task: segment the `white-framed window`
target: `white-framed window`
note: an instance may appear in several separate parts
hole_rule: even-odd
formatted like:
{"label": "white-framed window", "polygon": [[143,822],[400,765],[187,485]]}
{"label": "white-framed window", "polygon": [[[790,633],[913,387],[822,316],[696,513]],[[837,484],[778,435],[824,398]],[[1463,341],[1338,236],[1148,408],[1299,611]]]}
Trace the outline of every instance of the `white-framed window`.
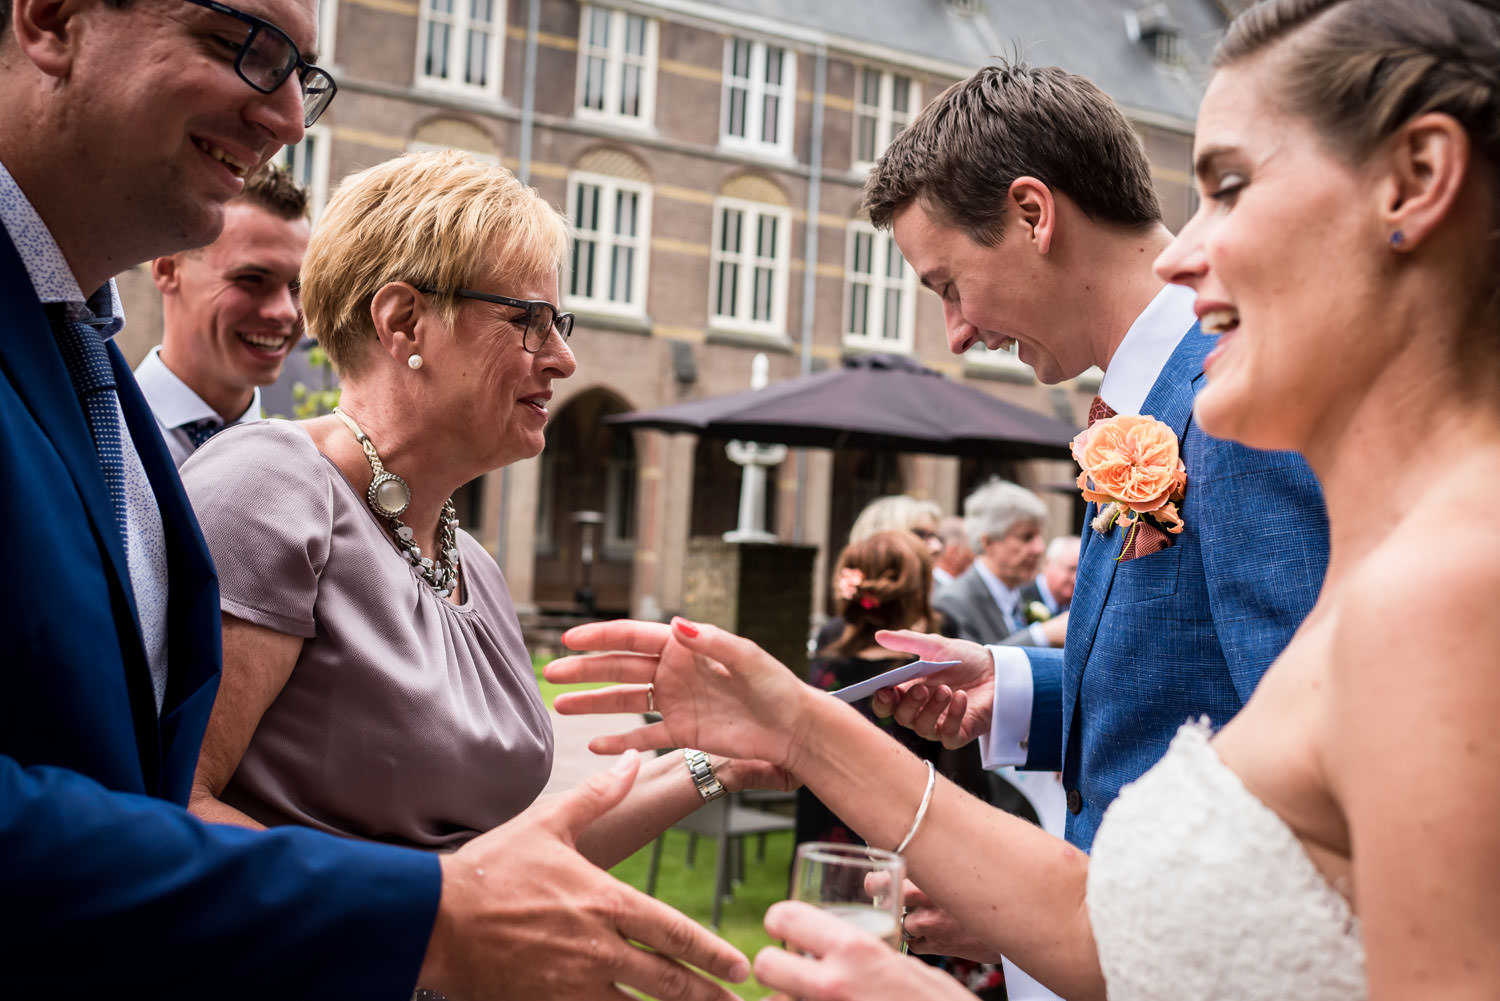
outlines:
{"label": "white-framed window", "polygon": [[569,214],[574,228],[568,305],[572,308],[640,316],[644,315],[650,229],[651,191],[648,185],[622,178],[581,172],[570,174],[568,189]]}
{"label": "white-framed window", "polygon": [[289,171],[293,179],[308,190],[309,217],[315,221],[319,216],[327,198],[329,170],[330,135],[327,125],[317,124],[305,130],[303,140],[294,146],[285,147],[277,154],[276,162]]}
{"label": "white-framed window", "polygon": [[869,168],[884,151],[894,136],[910,122],[918,103],[917,85],[910,76],[866,66],[858,69],[854,107],[854,146],[853,157],[856,167]]}
{"label": "white-framed window", "polygon": [[427,85],[498,97],[505,24],[505,0],[420,0],[417,79]]}
{"label": "white-framed window", "polygon": [[336,65],[335,50],[338,0],[318,0],[318,33],[317,64],[326,67]]}
{"label": "white-framed window", "polygon": [[578,68],[577,110],[579,115],[626,124],[648,125],[653,121],[658,27],[656,20],[634,13],[586,5],[581,10]]}
{"label": "white-framed window", "polygon": [[845,339],[851,346],[907,353],[912,350],[916,293],[915,272],[905,261],[889,231],[878,231],[867,222],[859,221],[849,224],[846,261]]}
{"label": "white-framed window", "polygon": [[715,202],[714,232],[711,253],[711,323],[715,326],[771,334],[785,334],[785,303],[788,275],[790,212],[783,207],[722,197]]}
{"label": "white-framed window", "polygon": [[787,48],[745,38],[729,38],[725,47],[724,97],[722,141],[729,146],[787,155],[792,154],[792,136],[795,106],[795,53]]}

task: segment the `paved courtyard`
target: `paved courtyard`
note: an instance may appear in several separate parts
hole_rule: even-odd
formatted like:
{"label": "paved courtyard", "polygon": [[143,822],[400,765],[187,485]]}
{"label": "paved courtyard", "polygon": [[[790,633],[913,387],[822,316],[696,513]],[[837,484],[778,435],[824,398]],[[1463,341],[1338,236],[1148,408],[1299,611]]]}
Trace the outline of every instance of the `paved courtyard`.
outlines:
{"label": "paved courtyard", "polygon": [[564,716],[552,713],[556,745],[552,776],[543,791],[548,793],[570,789],[591,775],[606,770],[617,760],[616,756],[600,756],[588,751],[587,744],[593,736],[621,731],[641,721],[641,716],[632,714],[604,715]]}

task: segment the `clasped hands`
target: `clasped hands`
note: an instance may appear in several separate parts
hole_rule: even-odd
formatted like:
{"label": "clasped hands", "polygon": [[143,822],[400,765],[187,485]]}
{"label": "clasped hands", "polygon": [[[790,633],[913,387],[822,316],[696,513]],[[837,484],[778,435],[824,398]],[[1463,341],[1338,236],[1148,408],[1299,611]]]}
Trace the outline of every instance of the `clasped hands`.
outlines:
{"label": "clasped hands", "polygon": [[[658,712],[662,720],[590,741],[590,749],[602,754],[686,746],[728,756],[760,758],[797,776],[805,734],[816,718],[815,700],[830,696],[807,685],[757,645],[715,627],[674,619],[671,625],[623,620],[584,625],[565,632],[562,643],[574,650],[603,652],[559,658],[544,668],[548,681],[561,684],[611,682],[612,687],[560,695],[553,705],[561,714]],[[952,748],[966,744],[988,728],[993,706],[993,663],[988,652],[977,644],[908,631],[883,631],[876,637],[884,646],[931,660],[956,660],[960,663],[930,677],[878,692],[871,702],[876,712]],[[868,938],[803,905],[788,903],[774,906],[766,916],[766,929],[806,957],[769,948],[756,957],[757,978],[804,998],[836,997],[839,983],[861,983],[868,997],[871,963],[885,964],[896,955]],[[989,947],[964,935],[951,918],[908,883],[911,902],[907,926],[917,950],[995,959]],[[880,982],[905,999],[917,988],[926,996],[945,996],[958,985],[948,977],[929,978],[926,966],[899,963]],[[952,997],[970,997],[959,988]]]}
{"label": "clasped hands", "polygon": [[750,972],[746,958],[726,942],[666,904],[628,886],[590,863],[574,847],[580,833],[625,798],[636,778],[640,757],[629,753],[611,770],[595,775],[571,791],[539,800],[523,813],[440,859],[443,879],[438,911],[418,983],[454,998],[475,999],[529,997],[618,1000],[621,984],[670,1001],[733,1001],[736,995],[690,967],[738,983]]}

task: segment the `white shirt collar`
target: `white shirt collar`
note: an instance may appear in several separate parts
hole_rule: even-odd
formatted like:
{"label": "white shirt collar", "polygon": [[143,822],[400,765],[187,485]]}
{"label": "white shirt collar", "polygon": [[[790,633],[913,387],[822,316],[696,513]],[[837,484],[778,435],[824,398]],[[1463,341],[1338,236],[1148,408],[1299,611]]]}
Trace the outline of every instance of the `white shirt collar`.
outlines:
{"label": "white shirt collar", "polygon": [[25,267],[39,301],[44,303],[61,302],[74,306],[75,312],[87,302],[90,312],[99,317],[109,317],[111,322],[100,325],[101,337],[110,338],[124,326],[124,316],[113,278],[89,297],[84,295],[61,250],[47,226],[4,165],[0,162],[0,225],[4,226]]}
{"label": "white shirt collar", "polygon": [[1186,286],[1167,284],[1153,299],[1135,320],[1116,350],[1101,381],[1099,396],[1119,414],[1139,414],[1146,398],[1172,353],[1196,319],[1193,310],[1196,293]]}
{"label": "white shirt collar", "polygon": [[[135,371],[137,381],[159,423],[165,428],[175,428],[187,423],[210,418],[219,419],[219,415],[186,383],[173,373],[159,357],[160,345],[152,348]],[[256,387],[249,405],[241,415],[227,423],[232,425],[252,422],[261,418],[261,404],[260,389]]]}
{"label": "white shirt collar", "polygon": [[1007,586],[985,566],[982,560],[976,559],[974,564],[981,579],[985,584],[992,598],[1000,609],[1009,617],[1014,618],[1019,599],[1020,589],[1012,589]]}

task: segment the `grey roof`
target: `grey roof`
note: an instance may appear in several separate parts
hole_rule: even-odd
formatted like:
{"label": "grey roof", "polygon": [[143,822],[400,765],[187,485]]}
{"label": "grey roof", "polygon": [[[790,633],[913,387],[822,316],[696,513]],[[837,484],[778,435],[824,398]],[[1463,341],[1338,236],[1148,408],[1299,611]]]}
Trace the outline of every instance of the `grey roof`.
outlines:
{"label": "grey roof", "polygon": [[[947,63],[958,77],[1000,57],[1018,56],[1036,65],[1058,65],[1091,78],[1128,110],[1150,113],[1189,123],[1195,120],[1210,53],[1227,22],[1219,3],[1203,0],[979,0],[979,13],[971,15],[955,10],[950,0],[736,0],[712,5],[725,8],[726,21],[740,14],[794,26],[827,38],[831,46],[843,41],[855,48],[874,46],[924,62]],[[1152,44],[1128,38],[1126,12],[1141,8],[1158,8],[1178,31],[1182,66],[1169,66],[1157,61]]]}

